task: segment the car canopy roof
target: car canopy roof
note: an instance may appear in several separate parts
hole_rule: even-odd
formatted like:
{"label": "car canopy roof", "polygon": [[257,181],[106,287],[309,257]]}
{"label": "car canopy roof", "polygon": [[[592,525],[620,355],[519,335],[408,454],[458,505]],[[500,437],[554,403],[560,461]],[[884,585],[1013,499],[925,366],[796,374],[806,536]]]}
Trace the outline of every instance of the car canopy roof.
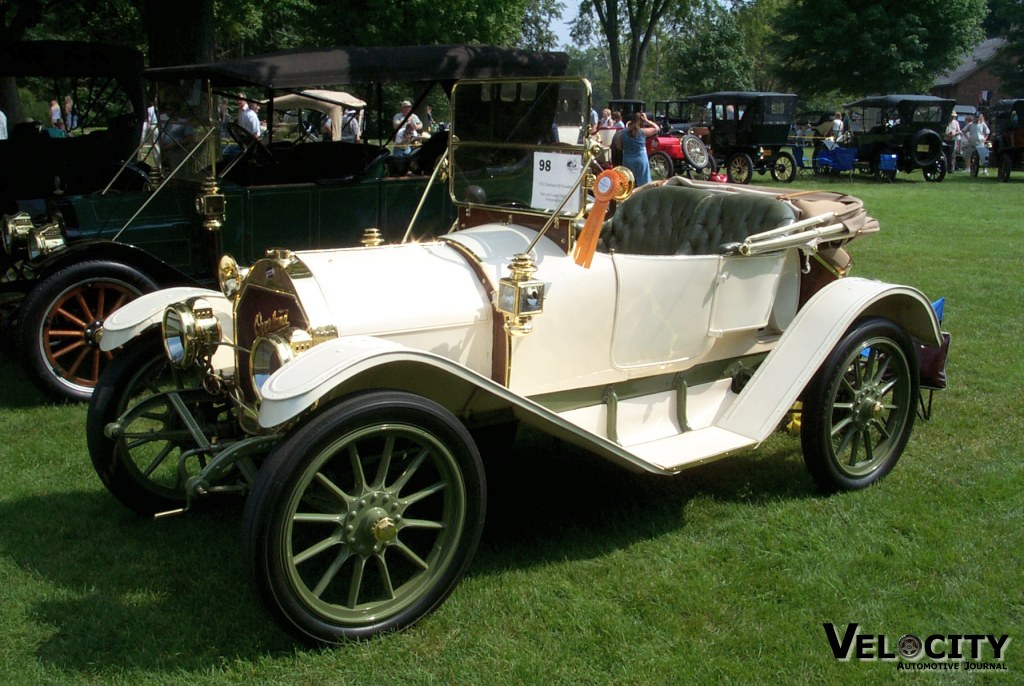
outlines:
{"label": "car canopy roof", "polygon": [[898,107],[901,103],[920,104],[924,103],[931,104],[943,104],[947,105],[951,108],[956,104],[955,100],[942,98],[935,96],[911,94],[891,94],[885,95],[869,96],[848,104],[844,105],[844,108],[865,107]]}
{"label": "car canopy roof", "polygon": [[397,47],[342,47],[291,50],[217,62],[147,69],[147,76],[158,79],[199,78],[209,79],[214,86],[255,86],[282,90],[341,84],[357,84],[390,81],[406,82],[451,81],[466,78],[491,78],[515,76],[551,76],[564,74],[569,59],[565,53],[549,52],[536,52],[485,45],[436,45]]}
{"label": "car canopy roof", "polygon": [[0,77],[16,77],[23,76],[52,78],[73,77],[104,77],[116,80],[138,113],[144,111],[142,86],[143,58],[139,51],[129,47],[79,41],[41,40],[0,44]]}
{"label": "car canopy roof", "polygon": [[[273,102],[275,109],[283,111],[298,109],[309,109],[321,112],[331,120],[331,130],[335,140],[339,139],[341,135],[343,114],[345,110],[358,110],[366,107],[366,102],[346,92],[315,89],[311,89],[295,93],[288,93],[275,98]],[[268,104],[269,100],[262,103]]]}
{"label": "car canopy roof", "polygon": [[798,95],[789,93],[745,91],[722,91],[718,92],[688,96],[685,101],[706,103],[710,102],[714,104],[728,104],[749,103],[765,97],[784,98],[796,100]]}

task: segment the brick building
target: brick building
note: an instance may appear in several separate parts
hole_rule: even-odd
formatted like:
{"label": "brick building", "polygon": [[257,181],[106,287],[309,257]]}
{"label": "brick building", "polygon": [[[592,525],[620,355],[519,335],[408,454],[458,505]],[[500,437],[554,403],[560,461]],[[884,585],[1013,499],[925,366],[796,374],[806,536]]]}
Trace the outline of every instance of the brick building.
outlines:
{"label": "brick building", "polygon": [[934,82],[930,92],[936,96],[955,99],[958,104],[982,106],[991,104],[1002,98],[1013,97],[1017,94],[1002,92],[1000,79],[991,69],[991,63],[997,51],[1005,45],[1005,40],[996,38],[983,41],[955,68],[939,76]]}

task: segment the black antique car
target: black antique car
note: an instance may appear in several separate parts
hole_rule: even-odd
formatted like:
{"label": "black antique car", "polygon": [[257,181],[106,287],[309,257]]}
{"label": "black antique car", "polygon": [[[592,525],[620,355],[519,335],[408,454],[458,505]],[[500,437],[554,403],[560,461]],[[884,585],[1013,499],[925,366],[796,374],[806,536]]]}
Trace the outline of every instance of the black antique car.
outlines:
{"label": "black antique car", "polygon": [[796,177],[797,167],[792,155],[782,147],[789,145],[788,137],[794,121],[797,95],[767,92],[724,91],[691,96],[685,100],[707,109],[705,117],[709,130],[707,143],[719,168],[724,165],[730,181],[736,183],[749,183],[754,171],[760,174],[770,172],[773,179],[780,182],[790,182]]}
{"label": "black antique car", "polygon": [[[564,54],[529,52],[483,45],[295,50],[220,62],[147,70],[146,76],[161,92],[160,160],[141,134],[141,118],[129,135],[138,146],[134,155],[119,148],[119,157],[144,170],[133,158],[145,156],[151,172],[138,189],[114,193],[104,187],[114,173],[97,177],[97,187],[46,187],[44,202],[30,211],[7,211],[2,225],[9,277],[0,286],[17,353],[42,391],[55,399],[87,399],[110,355],[98,348],[94,333],[108,314],[143,293],[174,285],[216,283],[216,256],[228,251],[245,261],[257,260],[270,248],[306,249],[357,245],[367,227],[377,227],[383,240],[400,240],[405,235],[424,236],[446,231],[455,219],[454,206],[435,173],[446,148],[447,133],[439,133],[408,154],[393,154],[391,116],[398,103],[385,103],[381,83],[398,81],[418,90],[413,109],[425,106],[427,97],[445,98],[455,80],[470,77],[542,76],[563,74],[568,60]],[[367,118],[372,127],[364,142],[275,140],[273,126],[265,138],[255,138],[213,115],[218,99],[234,102],[243,89],[251,102],[264,101],[273,122],[273,96],[338,85],[350,85],[352,92],[377,96]],[[235,140],[231,145],[220,144],[222,131]]]}
{"label": "black antique car", "polygon": [[[945,159],[942,136],[955,104],[954,100],[924,95],[893,94],[867,97],[844,105],[849,123],[849,140],[841,145],[856,148],[857,168],[886,180],[894,180],[897,171],[910,172],[920,168],[927,182],[941,182],[946,176]],[[826,148],[823,141],[815,149],[816,160]]]}
{"label": "black antique car", "polygon": [[1004,182],[1008,181],[1013,170],[1024,171],[1024,99],[1004,99],[995,103],[989,112],[992,132],[990,137],[991,149],[989,165],[997,167],[999,180]]}

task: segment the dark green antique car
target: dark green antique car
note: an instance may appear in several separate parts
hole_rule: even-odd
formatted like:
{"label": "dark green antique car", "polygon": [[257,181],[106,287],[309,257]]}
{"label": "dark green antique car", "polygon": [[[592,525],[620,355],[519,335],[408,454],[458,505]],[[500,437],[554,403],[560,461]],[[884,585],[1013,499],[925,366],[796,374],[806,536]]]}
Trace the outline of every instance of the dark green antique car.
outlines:
{"label": "dark green antique car", "polygon": [[[447,132],[440,131],[407,154],[393,154],[391,111],[386,109],[381,83],[398,82],[420,91],[413,108],[420,108],[435,87],[445,99],[455,80],[470,77],[545,76],[563,74],[568,60],[562,53],[539,53],[477,45],[297,50],[213,63],[146,70],[146,78],[159,86],[161,114],[157,135],[161,145],[154,147],[142,128],[140,84],[130,137],[136,153],[121,151],[121,158],[130,161],[107,188],[115,173],[94,174],[92,186],[47,186],[27,195],[19,193],[4,210],[3,241],[7,254],[0,303],[6,303],[5,321],[16,351],[41,390],[54,399],[87,400],[109,355],[97,347],[95,333],[106,316],[140,294],[175,285],[216,283],[216,259],[226,251],[249,263],[273,248],[307,249],[358,245],[365,228],[377,227],[385,240],[401,240],[405,234],[428,236],[448,230],[457,216],[443,184],[436,183],[426,192],[446,148]],[[340,84],[377,98],[370,112],[372,142],[275,140],[273,125],[265,138],[255,138],[213,115],[218,100],[235,101],[244,89],[248,100],[265,102],[267,119],[274,121],[274,96]],[[235,139],[235,145],[220,145],[222,132]],[[125,179],[138,181],[125,188]]]}
{"label": "dark green antique car", "polygon": [[[941,182],[946,176],[945,159],[942,136],[955,104],[954,100],[924,95],[891,94],[869,97],[844,105],[849,121],[849,139],[841,146],[856,148],[857,167],[884,180],[894,180],[897,171],[909,172],[920,168],[927,182]],[[823,141],[815,148],[814,159],[818,159],[827,144]]]}

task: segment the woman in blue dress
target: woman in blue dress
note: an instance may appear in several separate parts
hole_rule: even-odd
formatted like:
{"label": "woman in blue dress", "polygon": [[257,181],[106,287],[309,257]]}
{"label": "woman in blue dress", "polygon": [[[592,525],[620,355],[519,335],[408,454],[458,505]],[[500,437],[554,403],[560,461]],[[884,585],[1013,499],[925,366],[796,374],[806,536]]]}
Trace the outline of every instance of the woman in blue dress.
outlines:
{"label": "woman in blue dress", "polygon": [[659,130],[659,126],[648,118],[645,112],[635,112],[621,135],[623,165],[630,169],[633,173],[637,187],[652,182],[645,141],[647,137],[657,134]]}

